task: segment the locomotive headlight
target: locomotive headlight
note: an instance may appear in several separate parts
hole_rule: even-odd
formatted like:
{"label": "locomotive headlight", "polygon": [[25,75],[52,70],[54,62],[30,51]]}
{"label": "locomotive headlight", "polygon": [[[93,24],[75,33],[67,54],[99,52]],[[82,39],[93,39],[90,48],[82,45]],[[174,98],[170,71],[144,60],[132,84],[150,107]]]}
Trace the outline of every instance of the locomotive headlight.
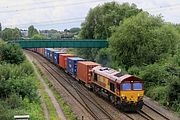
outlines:
{"label": "locomotive headlight", "polygon": [[127,97],[123,95],[122,94],[122,99],[125,100],[127,99]]}

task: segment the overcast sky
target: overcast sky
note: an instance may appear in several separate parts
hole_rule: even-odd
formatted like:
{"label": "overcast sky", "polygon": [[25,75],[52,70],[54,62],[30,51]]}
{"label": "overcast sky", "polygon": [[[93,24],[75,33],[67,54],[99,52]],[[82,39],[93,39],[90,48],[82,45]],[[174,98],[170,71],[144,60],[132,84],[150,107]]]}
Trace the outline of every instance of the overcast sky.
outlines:
{"label": "overcast sky", "polygon": [[[84,21],[85,17],[87,14],[90,8],[93,8],[99,4],[103,4],[104,2],[113,1],[113,0],[0,0],[0,21],[4,29],[6,27],[10,27],[12,28],[17,27],[23,29],[27,29],[28,27],[29,26],[33,24],[36,28],[41,29],[54,29],[63,30],[66,28],[68,29],[74,27],[80,27],[81,22]],[[176,23],[180,23],[180,0],[114,0],[120,3],[127,2],[136,4],[138,8],[142,8],[142,9],[147,11],[152,14],[155,15],[161,14],[162,15],[164,20],[168,22]]]}

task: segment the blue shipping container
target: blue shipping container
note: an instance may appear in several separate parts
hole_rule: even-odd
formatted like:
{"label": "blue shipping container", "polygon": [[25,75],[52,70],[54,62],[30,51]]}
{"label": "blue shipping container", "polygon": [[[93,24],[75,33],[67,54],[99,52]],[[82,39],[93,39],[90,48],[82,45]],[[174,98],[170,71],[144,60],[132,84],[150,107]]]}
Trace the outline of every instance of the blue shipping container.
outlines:
{"label": "blue shipping container", "polygon": [[54,61],[54,52],[59,51],[57,50],[51,49],[50,52],[49,58],[53,63]]}
{"label": "blue shipping container", "polygon": [[84,59],[77,57],[70,57],[68,58],[67,59],[67,72],[75,76],[76,76],[77,72],[77,62],[80,61],[86,61]]}
{"label": "blue shipping container", "polygon": [[53,61],[54,59],[53,63],[58,64],[59,64],[59,55],[61,54],[65,54],[66,53],[62,52],[57,51],[59,52],[55,51],[54,54],[53,58],[54,57]]}
{"label": "blue shipping container", "polygon": [[50,54],[51,48],[48,48],[47,51],[47,58],[50,59]]}
{"label": "blue shipping container", "polygon": [[45,53],[44,54],[46,58],[47,56],[47,52],[48,48],[45,48]]}

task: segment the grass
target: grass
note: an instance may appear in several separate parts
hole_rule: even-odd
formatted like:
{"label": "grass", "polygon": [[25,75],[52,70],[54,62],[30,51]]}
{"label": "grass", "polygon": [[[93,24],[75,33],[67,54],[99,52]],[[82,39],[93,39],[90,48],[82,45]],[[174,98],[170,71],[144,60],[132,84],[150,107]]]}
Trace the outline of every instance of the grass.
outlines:
{"label": "grass", "polygon": [[61,96],[60,96],[58,91],[54,88],[51,82],[49,82],[49,81],[45,76],[44,74],[36,64],[37,63],[34,63],[39,73],[45,81],[46,83],[47,85],[48,83],[49,88],[50,88],[59,104],[63,111],[63,112],[68,120],[77,120],[77,116],[75,115],[71,109],[71,107],[66,103],[68,102],[65,102]]}
{"label": "grass", "polygon": [[[53,104],[52,103],[50,98],[45,90],[45,88],[39,79],[37,83],[38,85],[38,87],[41,93],[41,96],[45,103],[49,113],[50,120],[59,120],[59,118],[57,114],[56,109],[55,109]],[[38,67],[37,67],[36,63],[33,62],[33,63],[36,67],[37,68],[38,68],[38,73],[41,75],[44,73],[40,72]]]}
{"label": "grass", "polygon": [[53,92],[55,96],[58,101],[58,102],[62,108],[64,113],[68,120],[77,120],[77,116],[73,113],[70,107],[63,99],[59,94],[54,88],[51,88],[51,89]]}

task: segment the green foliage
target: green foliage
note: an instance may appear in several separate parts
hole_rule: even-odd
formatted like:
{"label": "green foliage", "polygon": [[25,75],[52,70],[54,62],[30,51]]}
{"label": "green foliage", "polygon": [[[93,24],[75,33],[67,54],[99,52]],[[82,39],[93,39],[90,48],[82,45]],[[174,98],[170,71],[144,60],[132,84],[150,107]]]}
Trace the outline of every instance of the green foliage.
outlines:
{"label": "green foliage", "polygon": [[81,34],[82,38],[95,39],[103,38],[105,39],[111,36],[111,27],[114,26],[118,26],[120,22],[121,21],[125,18],[127,18],[134,15],[138,14],[141,10],[137,9],[136,5],[132,4],[133,5],[130,5],[127,3],[122,4],[122,5],[116,2],[111,2],[100,5],[96,7],[95,8],[90,10],[87,16],[85,21],[82,25],[82,27]]}
{"label": "green foliage", "polygon": [[167,99],[166,93],[167,91],[167,86],[152,86],[149,90],[146,95],[157,101],[159,101],[161,104],[166,105],[167,105],[166,99]]}
{"label": "green foliage", "polygon": [[20,30],[17,28],[13,29],[9,28],[5,28],[2,32],[1,35],[2,33],[2,39],[6,41],[15,40],[19,39],[21,36]]}
{"label": "green foliage", "polygon": [[44,35],[40,34],[35,34],[30,38],[33,39],[46,39],[48,38]]}
{"label": "green foliage", "polygon": [[15,92],[13,95],[12,93],[9,97],[8,99],[7,97],[7,102],[9,107],[12,109],[18,108],[18,107],[22,106],[22,98],[17,95],[16,94]]}
{"label": "green foliage", "polygon": [[167,99],[170,104],[170,105],[174,104],[175,101],[179,101],[180,104],[180,78],[179,77],[175,77],[174,75],[173,80],[172,78],[169,84],[168,83],[167,95]]}
{"label": "green foliage", "polygon": [[[150,64],[150,65],[139,68],[135,67],[130,68],[129,71],[133,71],[133,69],[139,69],[138,71],[140,70],[139,74],[144,81],[145,85],[145,91],[146,95],[152,98],[162,104],[171,108],[171,109],[180,113],[179,104],[180,106],[180,69],[173,65],[172,61],[167,60],[167,61],[162,60],[164,61],[160,61],[160,63]],[[173,58],[172,56],[171,60]],[[135,72],[134,72],[135,74],[137,73]],[[171,63],[168,63],[169,62]]]}
{"label": "green foliage", "polygon": [[[116,2],[110,2],[102,5],[100,5],[90,10],[87,16],[85,22],[80,26],[82,26],[80,34],[80,38],[85,39],[106,39],[110,37],[112,33],[111,30],[113,27],[118,26],[119,26],[119,23],[124,19],[137,14],[142,10],[137,9],[136,5],[132,4],[132,5],[127,4],[129,3],[120,4]],[[93,49],[87,48],[89,49],[77,49],[77,55],[79,55],[87,59],[94,60],[95,60],[96,56],[98,53],[100,49]],[[108,54],[107,52],[106,54]]]}
{"label": "green foliage", "polygon": [[71,28],[69,31],[72,33],[80,32],[81,29],[79,28]]}
{"label": "green foliage", "polygon": [[171,81],[171,76],[166,70],[164,66],[160,66],[159,64],[153,64],[149,65],[143,68],[144,69],[140,71],[140,75],[143,80],[144,80],[145,84],[146,91],[147,89],[148,91],[149,87],[159,85],[159,86],[162,85],[166,85],[169,81],[170,79]]}
{"label": "green foliage", "polygon": [[58,39],[61,39],[61,34],[59,33],[51,33],[49,36],[50,39],[56,39],[54,40]]}
{"label": "green foliage", "polygon": [[178,33],[175,28],[171,24],[167,24],[162,21],[161,17],[157,16],[158,17],[152,16],[147,13],[141,12],[143,13],[140,13],[136,16],[129,18],[123,21],[123,22],[119,27],[115,28],[115,31],[110,39],[110,47],[112,51],[113,55],[114,61],[119,61],[118,64],[122,64],[126,66],[127,68],[134,65],[140,66],[144,64],[150,64],[155,62],[160,59],[163,55],[165,53],[169,53],[174,54],[177,48],[177,43],[179,39],[179,37]]}
{"label": "green foliage", "polygon": [[136,66],[133,66],[129,68],[128,71],[129,74],[139,76],[141,69],[140,68]]}
{"label": "green foliage", "polygon": [[[6,101],[4,101],[0,100],[0,119],[3,120],[14,120],[14,115],[19,115],[24,114],[22,115],[29,114],[31,119],[34,120],[44,120],[43,113],[42,108],[41,110],[41,105],[39,101],[35,102],[31,102],[26,98],[23,100],[15,94],[11,96],[13,97],[11,98],[7,98]],[[11,105],[16,106],[17,102],[22,106],[19,106],[13,109],[12,110]],[[14,104],[10,104],[7,102],[12,101],[13,101],[12,103]],[[8,100],[10,99],[17,99],[15,100]]]}
{"label": "green foliage", "polygon": [[23,105],[26,112],[27,110],[27,114],[29,114],[31,119],[32,120],[44,120],[45,118],[44,119],[43,109],[42,111],[40,101],[41,100],[37,101],[30,102],[28,98],[26,96],[23,100]]}
{"label": "green foliage", "polygon": [[34,36],[36,34],[38,34],[37,28],[36,30],[32,24],[30,27],[29,25],[28,32],[28,37],[30,38]]}
{"label": "green foliage", "polygon": [[180,24],[176,24],[175,26],[179,33],[180,33]]}
{"label": "green foliage", "polygon": [[96,61],[104,66],[106,66],[110,67],[111,65],[111,61],[112,63],[111,58],[111,54],[108,48],[103,48],[105,49],[101,49],[98,53],[96,57]]}
{"label": "green foliage", "polygon": [[25,58],[24,54],[23,53],[23,52],[19,46],[11,44],[8,44],[0,43],[0,62],[4,62],[14,64],[19,64],[23,62]]}
{"label": "green foliage", "polygon": [[33,70],[31,66],[26,63],[22,63],[24,64],[17,65],[13,65],[9,64],[1,65],[0,68],[0,88],[1,94],[0,92],[0,97],[3,98],[9,97],[12,93],[15,93],[23,98],[26,96],[31,100],[36,100],[37,96],[36,91],[37,89],[35,83],[35,78],[31,75],[33,75]]}
{"label": "green foliage", "polygon": [[14,114],[15,115],[24,114],[29,114],[31,117],[31,119],[43,120],[43,112],[41,108],[41,104],[40,103],[38,95],[37,97],[37,92],[36,79],[34,76],[33,68],[31,66],[27,61],[24,62],[18,65],[14,64],[1,64],[0,67],[0,114],[0,119],[4,120],[8,120],[13,119]]}

